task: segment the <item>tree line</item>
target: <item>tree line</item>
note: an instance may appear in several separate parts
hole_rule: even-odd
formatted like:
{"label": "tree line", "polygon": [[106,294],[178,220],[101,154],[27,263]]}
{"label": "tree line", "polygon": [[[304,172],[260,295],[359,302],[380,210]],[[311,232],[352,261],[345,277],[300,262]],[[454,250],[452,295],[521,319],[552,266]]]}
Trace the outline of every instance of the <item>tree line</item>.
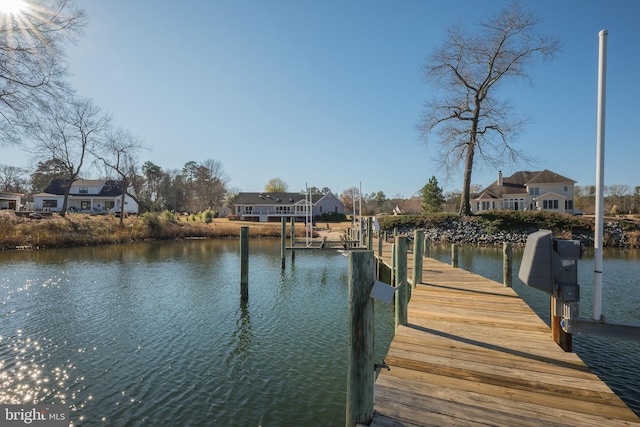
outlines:
{"label": "tree line", "polygon": [[[27,1],[23,10],[0,19],[0,146],[20,145],[38,162],[33,172],[8,165],[0,165],[0,190],[25,193],[43,190],[44,182],[53,177],[74,181],[88,175],[88,170],[99,170],[102,177],[119,179],[125,188],[134,187],[142,210],[198,211],[205,209],[221,209],[224,204],[232,204],[235,191],[228,188],[229,180],[219,162],[213,159],[187,162],[182,169],[163,169],[149,161],[139,164],[139,156],[147,147],[139,138],[117,124],[110,114],[71,87],[65,48],[81,39],[88,21],[86,13],[71,0],[40,0],[36,2]],[[440,164],[448,176],[454,171],[463,169],[463,187],[460,193],[443,194],[436,181],[430,180],[414,197],[389,199],[381,192],[360,195],[358,188],[349,188],[339,195],[348,210],[366,213],[456,211],[462,215],[470,215],[470,196],[474,189],[471,183],[473,167],[478,161],[494,166],[506,159],[512,162],[526,159],[526,155],[513,144],[528,119],[515,114],[513,106],[501,98],[500,86],[508,80],[529,80],[528,67],[538,60],[551,60],[559,51],[560,41],[555,35],[536,33],[540,18],[526,11],[515,1],[487,19],[479,21],[478,31],[474,33],[458,24],[449,28],[441,45],[429,55],[423,69],[424,80],[431,85],[431,98],[425,102],[422,117],[416,128],[427,143],[436,143]],[[638,213],[638,190],[622,185],[608,186],[607,207],[610,212]],[[589,187],[576,188],[576,207],[588,213],[595,199]],[[286,184],[275,179],[265,189],[286,189]],[[67,194],[61,210],[64,216],[67,206]]]}

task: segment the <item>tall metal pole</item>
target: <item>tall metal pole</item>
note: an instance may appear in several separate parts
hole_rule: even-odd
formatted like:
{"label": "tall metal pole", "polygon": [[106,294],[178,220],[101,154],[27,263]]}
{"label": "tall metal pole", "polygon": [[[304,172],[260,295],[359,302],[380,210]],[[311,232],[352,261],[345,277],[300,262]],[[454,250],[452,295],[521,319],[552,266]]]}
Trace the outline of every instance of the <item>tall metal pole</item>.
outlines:
{"label": "tall metal pole", "polygon": [[360,231],[359,242],[361,248],[363,245],[363,234],[364,228],[363,230],[362,215],[362,184],[360,181],[359,190],[359,227]]}
{"label": "tall metal pole", "polygon": [[604,215],[603,211],[604,203],[604,160],[605,138],[605,112],[606,90],[606,58],[608,30],[601,30],[599,33],[599,52],[598,85],[597,126],[597,150],[596,173],[596,195],[595,218],[594,253],[594,276],[593,319],[599,322],[602,318],[602,281],[603,259],[603,237]]}

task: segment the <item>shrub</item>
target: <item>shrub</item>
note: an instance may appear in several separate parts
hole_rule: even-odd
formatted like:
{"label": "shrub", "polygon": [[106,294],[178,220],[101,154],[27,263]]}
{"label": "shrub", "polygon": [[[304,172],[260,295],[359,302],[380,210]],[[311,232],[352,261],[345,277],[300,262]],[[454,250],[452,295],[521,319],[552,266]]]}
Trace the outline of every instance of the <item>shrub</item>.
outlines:
{"label": "shrub", "polygon": [[151,235],[157,235],[161,229],[161,221],[159,215],[156,213],[151,212],[147,212],[142,215],[143,221],[148,230]]}
{"label": "shrub", "polygon": [[202,220],[203,222],[208,224],[212,222],[214,221],[212,220],[216,217],[214,212],[210,209],[208,209],[202,213]]}
{"label": "shrub", "polygon": [[326,212],[319,215],[314,218],[318,221],[325,222],[344,222],[347,220],[347,216],[344,214],[333,212]]}
{"label": "shrub", "polygon": [[162,213],[163,220],[164,219],[170,221],[174,221],[175,219],[175,215],[174,213],[167,210]]}

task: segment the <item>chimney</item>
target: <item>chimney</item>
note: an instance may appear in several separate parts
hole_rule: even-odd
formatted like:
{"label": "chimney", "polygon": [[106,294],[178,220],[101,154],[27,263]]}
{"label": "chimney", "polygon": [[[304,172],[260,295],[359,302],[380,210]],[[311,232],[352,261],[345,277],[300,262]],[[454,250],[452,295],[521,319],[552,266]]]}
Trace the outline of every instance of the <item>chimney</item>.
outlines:
{"label": "chimney", "polygon": [[502,173],[500,170],[498,173],[498,186],[503,186],[503,178]]}

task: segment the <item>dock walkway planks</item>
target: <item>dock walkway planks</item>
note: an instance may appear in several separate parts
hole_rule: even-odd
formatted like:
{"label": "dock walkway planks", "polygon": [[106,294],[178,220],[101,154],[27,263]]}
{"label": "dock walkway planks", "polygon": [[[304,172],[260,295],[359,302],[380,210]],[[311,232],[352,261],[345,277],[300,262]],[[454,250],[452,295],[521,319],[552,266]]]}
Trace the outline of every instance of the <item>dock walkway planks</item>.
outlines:
{"label": "dock walkway planks", "polygon": [[[423,281],[414,288],[408,310],[408,326],[399,326],[385,360],[392,370],[382,371],[376,381],[374,417],[371,426],[381,427],[446,426],[639,426],[640,420],[609,387],[594,374],[575,353],[565,353],[552,339],[550,329],[514,291],[497,282],[429,258],[423,258]],[[390,264],[390,249],[384,244],[383,261]]]}

